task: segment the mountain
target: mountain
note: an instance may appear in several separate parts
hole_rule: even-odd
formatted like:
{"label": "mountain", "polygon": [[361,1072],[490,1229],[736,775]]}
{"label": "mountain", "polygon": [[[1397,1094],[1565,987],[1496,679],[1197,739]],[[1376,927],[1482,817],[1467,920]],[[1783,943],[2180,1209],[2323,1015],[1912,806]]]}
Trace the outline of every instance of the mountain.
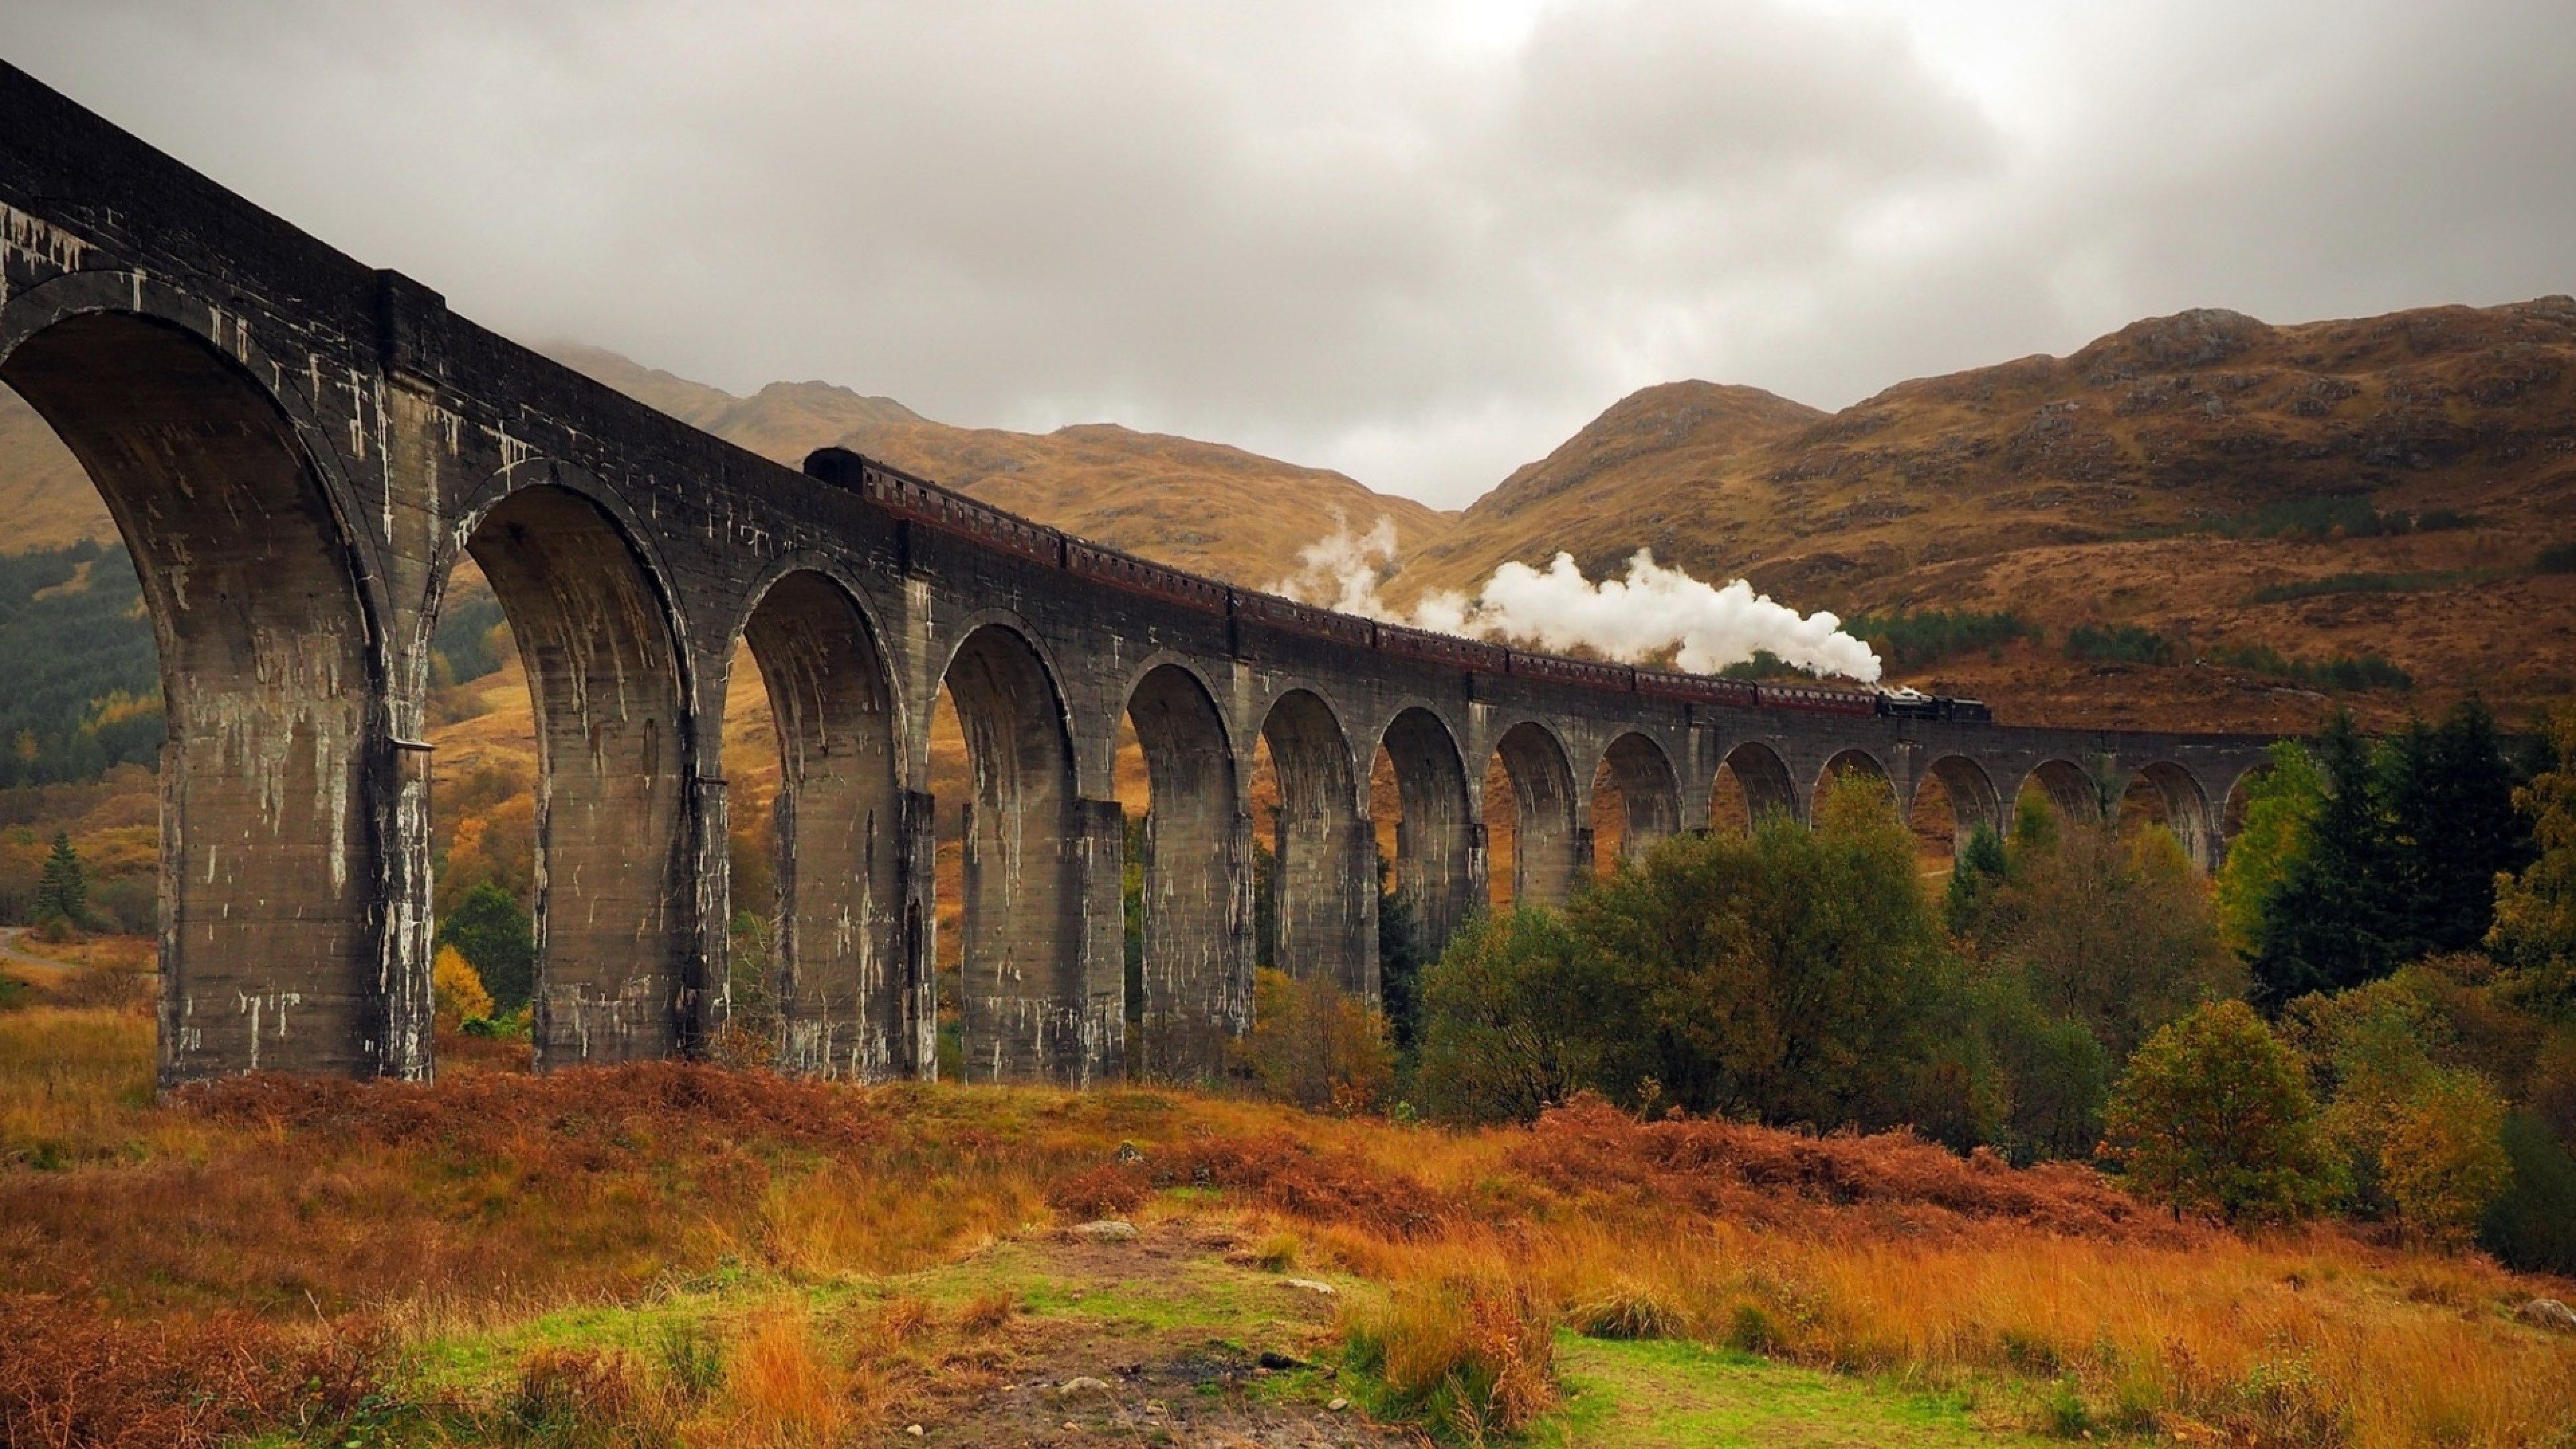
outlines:
{"label": "mountain", "polygon": [[1410,551],[1402,577],[1404,593],[1435,586],[1471,591],[1501,562],[1514,558],[1541,565],[1558,550],[1571,551],[1589,576],[1615,569],[1639,548],[1652,548],[1663,562],[1691,562],[1698,573],[1731,576],[1711,546],[1712,522],[1724,516],[1725,504],[1707,485],[1728,475],[1729,461],[1812,427],[1828,415],[1756,388],[1687,381],[1648,387],[1621,400],[1540,461],[1524,466],[1472,505],[1441,537]]}
{"label": "mountain", "polygon": [[1446,532],[1452,518],[1411,500],[1375,492],[1338,472],[1301,467],[1228,446],[1102,424],[1068,426],[1045,434],[951,427],[922,417],[894,401],[818,382],[773,383],[744,399],[592,348],[558,346],[548,352],[558,360],[671,415],[793,467],[817,446],[842,445],[1010,510],[1111,546],[1255,588],[1275,582],[1298,549],[1332,533],[1341,519],[1363,529],[1380,517],[1393,518],[1404,546],[1427,542]]}
{"label": "mountain", "polygon": [[[2282,327],[2216,309],[2141,320],[2076,351],[1906,382],[1830,415],[1752,388],[1675,381],[1633,394],[1457,515],[1371,491],[1350,478],[1208,443],[1092,423],[1036,434],[945,426],[892,401],[817,382],[774,383],[744,398],[592,348],[555,347],[557,358],[660,409],[793,466],[813,447],[839,443],[1102,542],[1257,587],[1277,579],[1296,549],[1335,530],[1395,520],[1405,564],[1386,589],[1399,603],[1433,587],[1473,589],[1507,558],[1540,563],[1564,549],[1597,578],[1641,547],[1712,581],[1741,576],[1790,605],[1872,615],[2009,611],[2039,637],[1896,659],[1893,679],[1990,697],[2006,717],[2074,725],[2302,729],[2340,701],[2382,726],[2477,689],[2509,717],[2576,690],[2576,300],[2554,297],[2492,308],[2443,307]],[[39,418],[0,390],[0,508],[18,550],[113,536],[96,495]],[[2130,631],[2109,658],[2068,658],[2067,635],[2086,626]]]}
{"label": "mountain", "polygon": [[[1750,390],[1680,382],[1638,392],[1470,507],[1445,536],[1412,550],[1389,595],[1473,586],[1507,558],[1539,563],[1565,549],[1597,577],[1641,545],[1707,579],[1741,576],[1800,609],[2013,611],[2045,638],[1954,656],[1895,676],[1995,697],[2006,717],[2082,725],[2305,728],[2320,714],[2325,694],[2287,665],[2382,655],[2416,680],[2415,692],[2334,690],[2383,724],[2476,688],[2509,713],[2576,689],[2576,561],[2552,548],[2576,539],[2576,300],[2554,297],[2486,309],[2444,306],[2356,320],[2275,326],[2229,311],[2195,311],[2137,322],[2076,351],[1903,383],[1831,416]],[[2159,634],[2178,663],[2068,660],[2063,637],[2085,624]]]}

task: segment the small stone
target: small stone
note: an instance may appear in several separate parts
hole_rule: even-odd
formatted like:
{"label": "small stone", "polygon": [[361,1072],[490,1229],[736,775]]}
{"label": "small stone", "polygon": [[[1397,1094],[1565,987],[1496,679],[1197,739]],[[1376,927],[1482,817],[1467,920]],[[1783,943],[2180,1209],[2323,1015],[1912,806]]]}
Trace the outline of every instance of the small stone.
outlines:
{"label": "small stone", "polygon": [[1327,1296],[1337,1295],[1337,1289],[1331,1284],[1316,1280],[1299,1278],[1289,1278],[1281,1280],[1281,1286],[1295,1290]]}
{"label": "small stone", "polygon": [[1350,1401],[1345,1397],[1335,1397],[1329,1401],[1327,1406],[1328,1410],[1338,1413],[1348,1410]]}
{"label": "small stone", "polygon": [[1080,1423],[1073,1421],[1066,1421],[1061,1428],[1066,1432],[1071,1433],[1079,1433],[1081,1429]]}
{"label": "small stone", "polygon": [[914,1437],[923,1437],[925,1433],[924,1426],[917,1423],[906,1425],[905,1433]]}
{"label": "small stone", "polygon": [[1073,1229],[1076,1235],[1088,1240],[1102,1242],[1132,1242],[1139,1238],[1139,1232],[1133,1224],[1124,1220],[1104,1219],[1084,1223]]}
{"label": "small stone", "polygon": [[1060,1398],[1088,1392],[1108,1392],[1111,1386],[1099,1378],[1088,1376],[1077,1376],[1064,1382],[1055,1391]]}
{"label": "small stone", "polygon": [[2576,1312],[2557,1299],[2536,1298],[2523,1304],[2516,1314],[2517,1320],[2536,1326],[2563,1332],[2576,1332]]}
{"label": "small stone", "polygon": [[1146,1155],[1132,1141],[1122,1141],[1115,1154],[1115,1160],[1123,1164],[1134,1164],[1142,1162]]}

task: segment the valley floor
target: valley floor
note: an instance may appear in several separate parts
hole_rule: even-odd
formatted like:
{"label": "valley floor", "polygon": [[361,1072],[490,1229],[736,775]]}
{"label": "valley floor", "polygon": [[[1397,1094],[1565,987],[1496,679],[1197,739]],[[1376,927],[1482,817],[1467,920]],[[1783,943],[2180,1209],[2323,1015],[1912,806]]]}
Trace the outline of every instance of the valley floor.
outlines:
{"label": "valley floor", "polygon": [[2250,1237],[2147,1213],[2090,1170],[1967,1160],[1903,1137],[1809,1137],[1706,1121],[1645,1123],[1595,1105],[1557,1112],[1532,1129],[1470,1132],[1326,1117],[1195,1091],[846,1087],[680,1063],[525,1076],[500,1042],[455,1052],[434,1087],[243,1079],[152,1100],[152,1021],[132,1006],[63,1006],[44,983],[0,1013],[0,1444],[1366,1444],[1422,1441],[1559,1444],[1958,1445],[2068,1438],[2239,1443],[2565,1445],[2576,1432],[2576,1340],[2514,1321],[2516,1306],[2570,1288],[2322,1228]]}

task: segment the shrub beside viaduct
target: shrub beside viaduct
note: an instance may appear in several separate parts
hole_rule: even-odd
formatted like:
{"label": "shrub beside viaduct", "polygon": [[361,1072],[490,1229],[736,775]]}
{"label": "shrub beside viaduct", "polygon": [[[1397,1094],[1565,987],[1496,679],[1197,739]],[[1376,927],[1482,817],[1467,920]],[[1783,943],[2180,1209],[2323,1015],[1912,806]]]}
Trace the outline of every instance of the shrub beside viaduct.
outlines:
{"label": "shrub beside viaduct", "polygon": [[[1852,767],[1884,776],[1901,805],[1937,777],[1962,825],[2000,821],[2026,780],[2087,815],[2143,777],[2198,861],[2217,858],[2224,801],[2261,757],[2260,739],[2016,728],[1754,705],[1713,682],[1538,657],[1303,609],[1103,551],[831,449],[794,472],[689,428],[456,316],[425,286],[349,259],[0,64],[0,376],[46,418],[96,481],[139,568],[160,652],[170,737],[163,760],[162,1082],[258,1069],[419,1078],[431,1072],[430,643],[451,571],[469,554],[498,592],[528,669],[540,746],[536,1050],[542,1067],[690,1053],[722,1022],[730,900],[723,718],[737,640],[756,656],[780,739],[779,979],[786,1061],[807,1071],[880,1078],[932,1070],[935,1022],[929,716],[943,683],[959,709],[971,765],[963,885],[965,1073],[975,1080],[1101,1081],[1136,1057],[1155,1076],[1205,1073],[1248,1022],[1253,938],[1251,759],[1266,739],[1278,779],[1276,960],[1376,993],[1378,873],[1367,777],[1381,745],[1399,776],[1398,874],[1433,949],[1486,895],[1482,779],[1498,755],[1513,781],[1518,899],[1561,900],[1590,861],[1591,782],[1605,763],[1623,801],[1627,844],[1707,825],[1717,772],[1730,765],[1753,807],[1804,815],[1822,777]],[[1128,1001],[1120,889],[1125,837],[1111,778],[1121,719],[1131,718],[1151,779],[1142,999]]]}

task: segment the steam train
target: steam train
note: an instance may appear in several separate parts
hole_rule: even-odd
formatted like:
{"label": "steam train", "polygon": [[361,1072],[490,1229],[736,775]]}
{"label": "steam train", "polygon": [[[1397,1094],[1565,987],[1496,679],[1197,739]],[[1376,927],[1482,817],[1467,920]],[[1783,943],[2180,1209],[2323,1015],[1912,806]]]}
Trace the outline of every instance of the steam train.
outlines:
{"label": "steam train", "polygon": [[820,482],[851,491],[898,519],[970,539],[1079,577],[1229,620],[1230,629],[1257,628],[1318,638],[1423,662],[1492,675],[1524,677],[1652,698],[1738,707],[1970,723],[1991,723],[1991,711],[1981,700],[1929,695],[1907,688],[1846,689],[1804,684],[1779,684],[1567,658],[1335,612],[1268,593],[1238,588],[1114,550],[999,510],[844,448],[826,447],[807,456],[803,471]]}

